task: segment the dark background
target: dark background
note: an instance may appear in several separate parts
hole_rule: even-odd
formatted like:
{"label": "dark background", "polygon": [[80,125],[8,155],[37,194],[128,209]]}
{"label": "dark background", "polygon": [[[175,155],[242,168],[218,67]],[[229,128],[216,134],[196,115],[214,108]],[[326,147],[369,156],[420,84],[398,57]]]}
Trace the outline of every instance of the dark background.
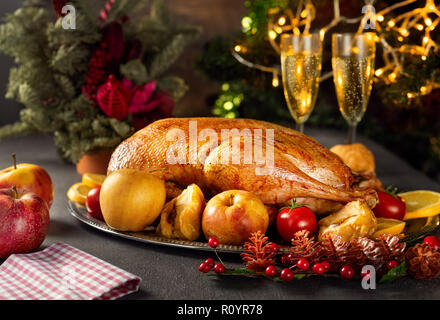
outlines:
{"label": "dark background", "polygon": [[[243,15],[247,12],[242,1],[234,0],[165,0],[176,19],[178,23],[185,23],[203,26],[203,34],[198,40],[190,45],[171,71],[185,79],[190,88],[186,95],[176,106],[174,112],[174,116],[184,116],[209,115],[210,109],[206,101],[207,97],[219,91],[219,84],[209,81],[194,70],[194,62],[204,43],[211,38],[217,35],[224,34],[229,34],[240,29],[240,22]],[[0,125],[11,123],[17,120],[19,116],[20,105],[14,101],[5,99],[4,97],[9,75],[9,70],[13,65],[13,59],[0,53]],[[5,14],[10,13],[22,6],[23,0],[0,0],[0,18],[4,17]],[[51,1],[47,0],[49,6]]]}

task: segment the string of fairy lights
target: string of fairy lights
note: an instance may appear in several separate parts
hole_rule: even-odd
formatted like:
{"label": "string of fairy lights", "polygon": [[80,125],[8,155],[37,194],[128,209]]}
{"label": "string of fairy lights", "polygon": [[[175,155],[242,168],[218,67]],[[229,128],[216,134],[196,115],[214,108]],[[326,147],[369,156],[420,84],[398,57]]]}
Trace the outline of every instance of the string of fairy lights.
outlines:
{"label": "string of fairy lights", "polygon": [[[393,16],[387,17],[396,9],[413,4],[418,0],[406,0],[387,7],[379,12],[375,12],[373,5],[374,0],[366,0],[362,16],[351,18],[340,15],[340,0],[333,0],[334,15],[332,21],[326,26],[319,30],[322,41],[328,31],[340,23],[359,24],[358,32],[361,33],[367,24],[374,24],[376,32],[376,42],[381,44],[383,51],[383,57],[384,65],[375,71],[375,76],[387,83],[393,83],[401,76],[406,75],[402,62],[405,55],[419,56],[422,61],[426,60],[430,50],[438,51],[438,44],[432,39],[431,35],[436,29],[440,22],[440,7],[435,4],[434,0],[426,0],[424,6]],[[268,41],[276,52],[280,54],[280,38],[283,33],[308,34],[316,14],[316,10],[311,0],[300,0],[295,13],[291,8],[281,11],[275,8],[268,11],[269,18],[267,34]],[[248,50],[243,44],[235,44],[231,51],[232,55],[241,63],[249,67],[273,74],[272,85],[277,88],[280,84],[279,78],[280,66],[265,66],[246,60],[243,56]],[[408,99],[428,94],[435,88],[440,88],[440,83],[428,79],[425,84],[421,86],[419,92],[406,92]],[[390,45],[385,37],[392,32],[397,35],[397,45]],[[242,20],[243,30],[247,31],[252,23],[252,19],[245,16]],[[420,43],[409,43],[408,38],[414,33],[420,34]],[[320,80],[324,81],[332,76],[332,71],[321,76]]]}

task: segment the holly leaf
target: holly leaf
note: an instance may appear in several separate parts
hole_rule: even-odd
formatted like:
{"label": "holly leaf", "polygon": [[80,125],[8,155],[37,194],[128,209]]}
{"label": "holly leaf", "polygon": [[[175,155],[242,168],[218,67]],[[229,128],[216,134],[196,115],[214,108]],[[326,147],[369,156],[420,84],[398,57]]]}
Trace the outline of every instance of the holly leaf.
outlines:
{"label": "holly leaf", "polygon": [[307,277],[311,276],[310,274],[302,273],[295,273],[294,275],[294,279],[299,280],[300,280]]}
{"label": "holly leaf", "polygon": [[224,272],[220,274],[212,273],[202,274],[205,276],[251,276],[249,277],[255,276],[257,275],[254,271],[243,268],[238,268],[234,269],[228,269],[224,271]]}
{"label": "holly leaf", "polygon": [[390,270],[380,279],[379,283],[386,283],[391,282],[399,278],[407,275],[407,270],[406,263],[404,260],[400,265]]}

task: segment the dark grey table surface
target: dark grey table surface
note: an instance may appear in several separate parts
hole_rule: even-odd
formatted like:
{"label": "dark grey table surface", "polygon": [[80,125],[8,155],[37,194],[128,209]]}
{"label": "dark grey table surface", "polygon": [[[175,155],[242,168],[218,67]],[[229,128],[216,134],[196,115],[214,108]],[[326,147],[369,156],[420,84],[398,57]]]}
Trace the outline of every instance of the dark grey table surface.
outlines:
{"label": "dark grey table surface", "polygon": [[[51,212],[51,223],[49,232],[41,248],[45,248],[55,242],[64,242],[80,249],[141,277],[142,281],[139,292],[129,295],[125,299],[347,299],[440,299],[440,279],[425,282],[408,278],[404,278],[389,284],[379,285],[376,290],[363,290],[359,281],[346,281],[339,279],[310,278],[292,282],[288,284],[275,282],[265,279],[235,278],[218,279],[214,277],[202,277],[197,267],[205,258],[214,257],[213,253],[180,249],[140,243],[106,234],[83,224],[70,215],[67,209],[66,192],[71,184],[80,181],[81,177],[76,172],[74,166],[62,162],[57,156],[56,150],[49,136],[31,136],[0,141],[0,169],[10,165],[10,154],[16,152],[19,162],[35,163],[45,168],[51,175],[55,190],[55,197]],[[440,191],[440,185],[409,166],[403,161],[374,142],[360,137],[359,141],[365,143],[375,154],[377,166],[377,174],[385,185],[393,184],[404,190],[425,189]],[[310,129],[306,132],[328,147],[344,141],[344,133],[329,130]],[[226,263],[240,265],[239,255],[222,255]]]}

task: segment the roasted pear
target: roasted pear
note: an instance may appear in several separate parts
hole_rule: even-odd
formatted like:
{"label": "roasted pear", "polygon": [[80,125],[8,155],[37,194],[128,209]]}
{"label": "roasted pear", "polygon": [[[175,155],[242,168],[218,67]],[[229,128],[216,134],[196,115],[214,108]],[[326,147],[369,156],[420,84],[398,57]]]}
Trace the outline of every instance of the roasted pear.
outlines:
{"label": "roasted pear", "polygon": [[199,237],[201,232],[201,219],[205,204],[204,196],[200,188],[195,184],[191,184],[178,196],[167,203],[165,205],[161,213],[160,222],[156,231],[161,235],[168,238],[174,238],[193,241]]}
{"label": "roasted pear", "polygon": [[359,237],[368,237],[377,229],[377,220],[373,212],[364,201],[351,201],[338,211],[320,220],[319,223],[320,228],[318,238],[321,240],[328,236],[340,235],[343,241],[349,241],[352,239]]}

